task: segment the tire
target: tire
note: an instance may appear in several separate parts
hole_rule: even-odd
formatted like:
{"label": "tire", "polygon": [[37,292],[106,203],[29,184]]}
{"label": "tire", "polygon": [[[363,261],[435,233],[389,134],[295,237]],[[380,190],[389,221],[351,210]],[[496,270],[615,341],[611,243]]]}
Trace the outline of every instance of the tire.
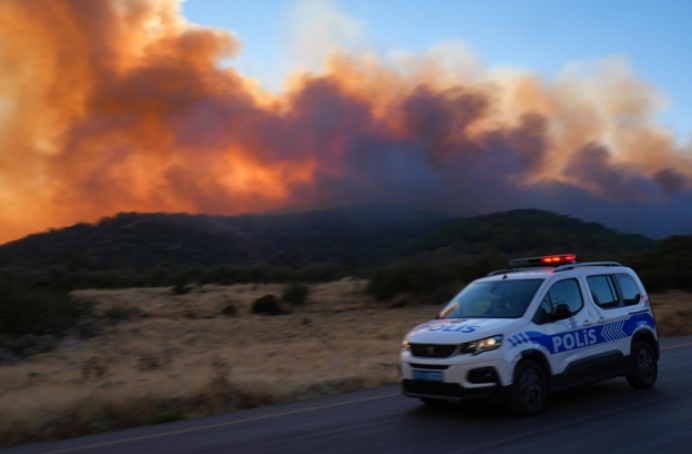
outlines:
{"label": "tire", "polygon": [[636,389],[644,389],[651,388],[656,383],[658,372],[658,368],[655,353],[651,345],[643,341],[638,341],[634,346],[632,351],[633,369],[626,377],[629,384]]}
{"label": "tire", "polygon": [[434,407],[444,406],[448,404],[448,401],[439,399],[420,397],[422,398],[419,398],[424,405]]}
{"label": "tire", "polygon": [[547,382],[544,370],[537,362],[529,359],[525,359],[516,366],[514,374],[514,381],[511,390],[510,403],[510,407],[513,412],[520,416],[531,416],[540,413],[544,408],[547,400],[548,390]]}

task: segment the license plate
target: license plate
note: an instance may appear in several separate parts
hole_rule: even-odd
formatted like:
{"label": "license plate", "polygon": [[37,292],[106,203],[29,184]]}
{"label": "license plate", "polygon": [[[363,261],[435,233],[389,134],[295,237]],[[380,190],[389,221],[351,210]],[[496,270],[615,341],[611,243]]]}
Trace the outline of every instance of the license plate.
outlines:
{"label": "license plate", "polygon": [[443,373],[441,372],[415,370],[414,370],[413,371],[413,378],[415,379],[428,381],[432,381],[443,382]]}

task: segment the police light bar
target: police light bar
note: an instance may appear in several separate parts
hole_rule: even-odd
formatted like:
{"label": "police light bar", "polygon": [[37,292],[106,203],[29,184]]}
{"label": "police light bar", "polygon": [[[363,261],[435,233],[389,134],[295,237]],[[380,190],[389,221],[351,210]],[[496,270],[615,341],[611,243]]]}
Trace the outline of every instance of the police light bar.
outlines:
{"label": "police light bar", "polygon": [[576,263],[576,255],[572,254],[565,254],[563,255],[558,255],[538,257],[513,259],[509,261],[509,265],[513,267],[520,266],[553,265],[563,265]]}

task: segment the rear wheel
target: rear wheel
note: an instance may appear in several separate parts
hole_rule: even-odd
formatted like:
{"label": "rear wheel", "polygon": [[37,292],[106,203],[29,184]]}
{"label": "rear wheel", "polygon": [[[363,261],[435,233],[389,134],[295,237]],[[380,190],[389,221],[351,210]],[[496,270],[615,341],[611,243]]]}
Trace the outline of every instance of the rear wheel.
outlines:
{"label": "rear wheel", "polygon": [[632,372],[626,375],[627,382],[636,389],[643,389],[650,388],[656,383],[658,372],[657,362],[653,348],[647,342],[639,341],[634,346],[632,353],[634,363]]}
{"label": "rear wheel", "polygon": [[514,382],[512,386],[512,391],[510,399],[510,405],[513,412],[518,415],[525,416],[529,416],[537,414],[544,409],[547,398],[548,390],[546,377],[542,367],[534,361],[529,359],[525,359],[516,366],[514,374]]}

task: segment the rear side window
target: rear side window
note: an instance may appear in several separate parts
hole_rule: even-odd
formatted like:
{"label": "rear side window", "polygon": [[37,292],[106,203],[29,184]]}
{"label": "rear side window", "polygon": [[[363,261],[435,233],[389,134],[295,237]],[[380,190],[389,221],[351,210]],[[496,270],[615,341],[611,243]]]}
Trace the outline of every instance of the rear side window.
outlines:
{"label": "rear side window", "polygon": [[592,298],[599,307],[606,309],[619,307],[620,304],[613,277],[609,275],[603,275],[601,276],[591,276],[587,277],[587,281]]}
{"label": "rear side window", "polygon": [[624,303],[626,306],[635,305],[639,303],[641,297],[639,287],[631,276],[624,274],[617,274],[616,277],[621,290]]}

